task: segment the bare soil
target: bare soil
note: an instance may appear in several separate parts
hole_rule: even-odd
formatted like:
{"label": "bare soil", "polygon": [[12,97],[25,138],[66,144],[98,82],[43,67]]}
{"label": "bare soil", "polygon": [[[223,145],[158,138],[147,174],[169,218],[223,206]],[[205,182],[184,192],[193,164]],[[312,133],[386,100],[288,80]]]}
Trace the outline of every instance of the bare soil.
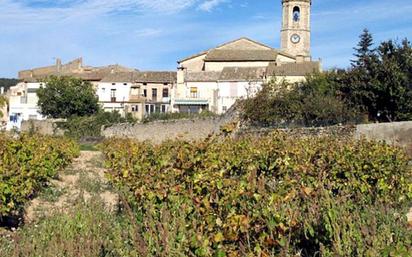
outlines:
{"label": "bare soil", "polygon": [[71,208],[76,201],[83,201],[86,203],[98,197],[103,201],[108,211],[116,211],[119,203],[119,197],[112,189],[105,177],[105,170],[103,167],[103,158],[101,152],[89,151],[82,151],[80,156],[73,163],[73,164],[60,173],[56,180],[51,181],[50,187],[43,192],[36,198],[30,202],[26,209],[24,217],[24,223],[34,223],[41,219],[49,216],[56,212],[65,212]]}

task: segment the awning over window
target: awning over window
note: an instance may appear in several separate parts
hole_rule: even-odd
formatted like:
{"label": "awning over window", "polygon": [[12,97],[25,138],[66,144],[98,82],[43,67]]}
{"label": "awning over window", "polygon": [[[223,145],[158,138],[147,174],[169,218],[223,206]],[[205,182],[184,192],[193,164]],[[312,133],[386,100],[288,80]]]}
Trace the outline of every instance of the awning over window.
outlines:
{"label": "awning over window", "polygon": [[176,105],[208,105],[209,103],[209,101],[205,99],[176,99],[175,102]]}

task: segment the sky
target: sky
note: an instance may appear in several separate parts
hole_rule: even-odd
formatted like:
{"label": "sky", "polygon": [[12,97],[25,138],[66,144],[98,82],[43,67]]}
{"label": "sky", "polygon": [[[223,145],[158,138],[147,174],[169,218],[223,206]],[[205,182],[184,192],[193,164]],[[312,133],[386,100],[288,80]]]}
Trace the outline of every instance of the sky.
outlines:
{"label": "sky", "polygon": [[[17,77],[18,71],[53,64],[56,58],[61,58],[65,62],[82,56],[86,65],[99,66],[111,64],[119,64],[141,70],[176,70],[177,60],[214,47],[225,42],[242,37],[248,37],[279,49],[280,41],[281,13],[281,0],[0,0],[0,77]],[[412,0],[312,0],[312,55],[314,59],[322,59],[324,69],[349,67],[354,48],[364,27],[372,32],[376,42],[392,39],[412,38]]]}

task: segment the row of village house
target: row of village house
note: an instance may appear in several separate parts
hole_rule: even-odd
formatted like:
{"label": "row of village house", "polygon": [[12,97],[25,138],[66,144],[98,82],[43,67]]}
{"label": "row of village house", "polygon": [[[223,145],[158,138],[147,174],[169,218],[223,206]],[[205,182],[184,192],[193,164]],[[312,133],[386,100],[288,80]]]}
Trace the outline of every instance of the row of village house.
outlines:
{"label": "row of village house", "polygon": [[84,66],[81,58],[63,65],[58,58],[55,65],[46,67],[32,69],[19,72],[20,83],[9,90],[7,94],[9,104],[4,119],[8,122],[7,128],[20,127],[22,120],[37,120],[46,118],[40,114],[37,104],[38,99],[36,93],[37,89],[44,86],[42,80],[50,75],[61,76],[73,76],[90,82],[94,85],[100,104],[105,111],[118,111],[123,115],[129,113],[137,119],[141,119],[145,116],[155,113],[177,112],[194,113],[206,110],[219,114],[224,113],[239,99],[253,96],[261,88],[262,84],[272,79],[284,79],[290,82],[298,82],[304,80],[307,74],[321,71],[320,62],[309,61],[298,56],[293,56],[247,38],[241,38],[178,61],[178,70],[162,72],[156,71],[143,72],[138,70],[117,65],[111,65],[103,67],[96,67]]}

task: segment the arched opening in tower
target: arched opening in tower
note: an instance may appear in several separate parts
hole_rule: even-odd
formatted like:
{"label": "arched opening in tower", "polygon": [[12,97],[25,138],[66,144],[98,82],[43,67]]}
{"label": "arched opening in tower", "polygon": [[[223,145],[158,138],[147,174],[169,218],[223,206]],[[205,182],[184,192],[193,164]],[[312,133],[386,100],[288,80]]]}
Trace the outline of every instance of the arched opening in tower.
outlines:
{"label": "arched opening in tower", "polygon": [[300,12],[300,8],[297,6],[296,5],[293,9],[293,18],[294,22],[296,22],[300,21],[301,14]]}

